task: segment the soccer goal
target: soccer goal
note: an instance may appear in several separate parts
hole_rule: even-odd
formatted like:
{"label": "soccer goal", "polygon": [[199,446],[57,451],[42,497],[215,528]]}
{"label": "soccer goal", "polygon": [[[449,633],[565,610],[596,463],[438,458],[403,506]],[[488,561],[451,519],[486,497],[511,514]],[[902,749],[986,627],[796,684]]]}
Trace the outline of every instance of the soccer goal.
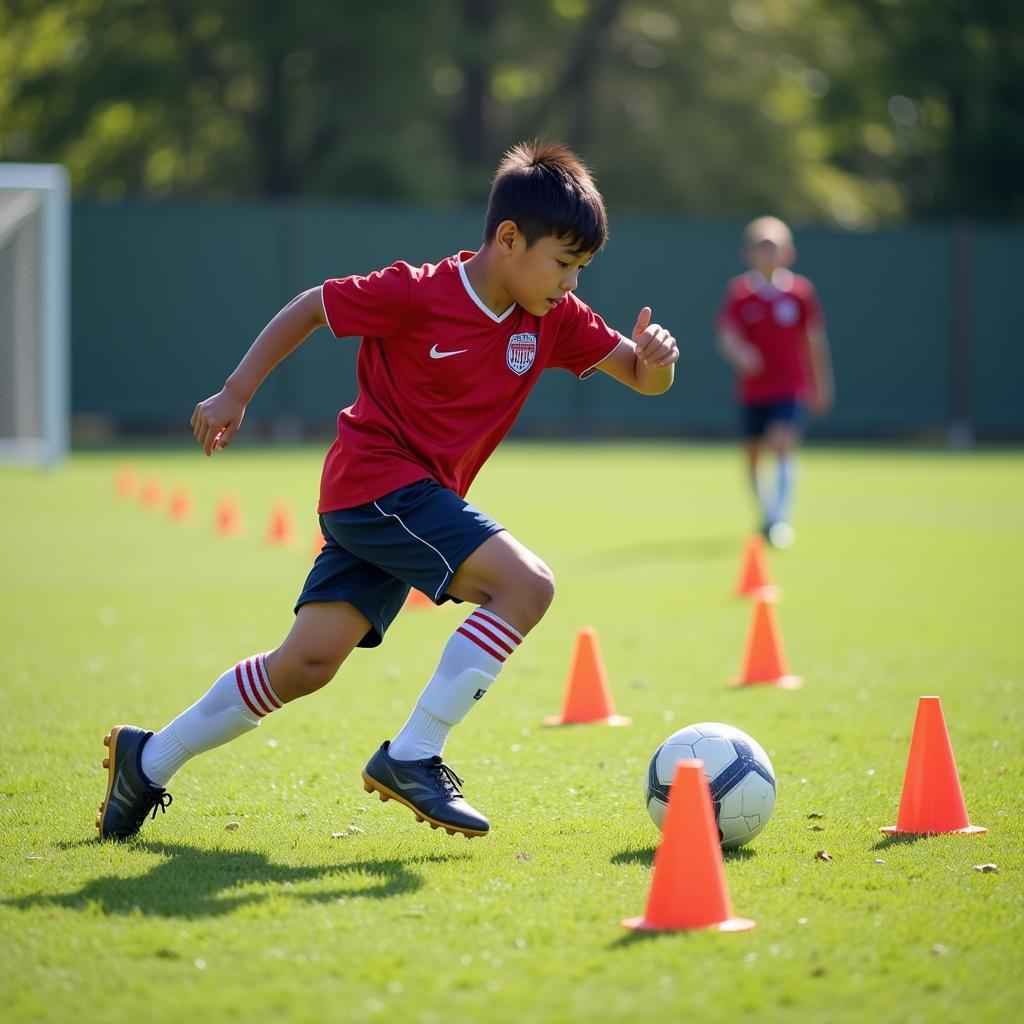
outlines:
{"label": "soccer goal", "polygon": [[69,380],[69,184],[66,170],[58,165],[0,163],[0,462],[55,463],[66,455],[68,448],[70,395]]}

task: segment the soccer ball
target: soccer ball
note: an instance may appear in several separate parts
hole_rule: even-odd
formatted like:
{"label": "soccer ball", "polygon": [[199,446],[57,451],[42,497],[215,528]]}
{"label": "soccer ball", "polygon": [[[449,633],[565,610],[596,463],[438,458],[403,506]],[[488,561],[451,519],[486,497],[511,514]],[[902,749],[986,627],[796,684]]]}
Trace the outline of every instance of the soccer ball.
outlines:
{"label": "soccer ball", "polygon": [[676,765],[679,760],[696,759],[703,761],[709,784],[722,847],[730,850],[745,844],[763,829],[774,809],[776,790],[775,775],[769,758],[761,746],[747,734],[731,726],[719,723],[698,723],[679,730],[667,738],[653,754],[645,780],[645,802],[654,824],[662,828]]}

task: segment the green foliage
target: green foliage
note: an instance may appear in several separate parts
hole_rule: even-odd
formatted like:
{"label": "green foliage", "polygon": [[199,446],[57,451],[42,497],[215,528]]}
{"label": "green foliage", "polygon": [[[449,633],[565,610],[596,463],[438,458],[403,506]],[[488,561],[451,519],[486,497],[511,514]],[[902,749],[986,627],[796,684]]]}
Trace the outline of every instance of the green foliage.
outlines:
{"label": "green foliage", "polygon": [[[750,610],[731,594],[749,514],[737,451],[653,445],[506,446],[482,475],[473,497],[548,561],[560,582],[555,603],[481,705],[453,735],[447,752],[494,831],[483,841],[449,837],[364,794],[358,773],[372,749],[401,723],[464,607],[402,613],[381,649],[356,653],[331,686],[264,721],[256,732],[190,763],[173,782],[174,805],[126,847],[96,844],[92,822],[104,785],[102,733],[120,720],[158,727],[197,697],[235,659],[278,643],[308,563],[307,550],[269,549],[261,535],[272,502],[287,495],[310,534],[320,452],[251,451],[242,443],[208,463],[198,454],[135,453],[137,470],[193,486],[200,519],[186,527],[112,496],[115,455],[78,456],[56,473],[6,469],[1,476],[0,618],[5,628],[0,753],[0,992],[6,1021],[203,1020],[510,1022],[737,1020],[858,1023],[868,1020],[1007,1021],[1020,1005],[1015,963],[1024,942],[1022,871],[1021,579],[1024,489],[1018,453],[962,455],[812,450],[804,457],[797,546],[769,563],[785,593],[777,611],[791,666],[807,680],[804,690],[733,689]],[[642,777],[652,749],[674,729],[701,719],[734,722],[766,746],[779,778],[779,803],[766,831],[724,865],[735,912],[758,921],[753,933],[628,937],[618,921],[644,911],[657,835],[642,805]],[[894,820],[918,695],[941,694],[970,814],[988,835],[892,841],[876,831]],[[583,624],[597,628],[618,710],[634,719],[628,728],[542,729],[540,719],[559,710],[573,634]],[[209,528],[218,495],[238,493],[249,533],[223,540]]]}
{"label": "green foliage", "polygon": [[1024,8],[1008,0],[871,0],[671,0],[535,0],[509,5],[490,0],[345,5],[315,0],[295,5],[207,0],[12,0],[0,8],[0,156],[14,160],[62,161],[70,167],[78,194],[96,196],[199,194],[208,196],[318,194],[451,201],[482,196],[500,151],[518,138],[538,134],[567,138],[589,157],[610,199],[618,203],[714,215],[772,211],[798,219],[824,219],[857,228],[912,212],[1020,216],[1022,207]]}

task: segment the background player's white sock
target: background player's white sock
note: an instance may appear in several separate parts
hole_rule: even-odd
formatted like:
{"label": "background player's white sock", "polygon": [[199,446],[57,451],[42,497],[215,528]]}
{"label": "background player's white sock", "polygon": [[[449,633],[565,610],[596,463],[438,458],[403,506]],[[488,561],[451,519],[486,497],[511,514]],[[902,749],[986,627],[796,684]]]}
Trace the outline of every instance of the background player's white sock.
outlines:
{"label": "background player's white sock", "polygon": [[777,464],[777,482],[775,500],[768,521],[772,523],[789,521],[793,494],[796,480],[796,457],[790,453],[778,457]]}
{"label": "background player's white sock", "polygon": [[388,755],[399,760],[418,760],[441,754],[449,732],[485,694],[507,660],[523,640],[522,635],[506,622],[486,609],[478,608],[456,631],[448,641],[435,672],[423,691],[411,716],[390,745]]}
{"label": "background player's white sock", "polygon": [[176,771],[190,758],[229,741],[256,727],[262,718],[281,707],[282,703],[271,687],[264,661],[264,655],[260,654],[247,659],[225,672],[202,698],[148,740],[142,750],[141,766],[143,774],[155,785],[164,787]]}

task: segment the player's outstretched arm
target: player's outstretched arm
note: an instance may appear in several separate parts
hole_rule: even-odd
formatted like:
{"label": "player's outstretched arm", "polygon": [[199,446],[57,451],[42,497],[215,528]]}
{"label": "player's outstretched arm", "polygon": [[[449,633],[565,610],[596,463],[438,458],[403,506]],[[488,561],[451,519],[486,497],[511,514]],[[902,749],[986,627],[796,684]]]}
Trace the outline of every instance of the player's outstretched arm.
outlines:
{"label": "player's outstretched arm", "polygon": [[660,325],[651,323],[652,308],[645,306],[640,312],[630,338],[623,337],[617,347],[598,365],[598,369],[638,392],[647,395],[660,395],[671,387],[674,377],[674,365],[679,357],[676,341],[669,331]]}
{"label": "player's outstretched arm", "polygon": [[226,448],[241,425],[246,407],[265,378],[278,363],[299,346],[312,331],[326,322],[320,286],[301,293],[276,314],[259,335],[220,391],[197,405],[191,420],[195,438],[208,457],[218,448]]}

